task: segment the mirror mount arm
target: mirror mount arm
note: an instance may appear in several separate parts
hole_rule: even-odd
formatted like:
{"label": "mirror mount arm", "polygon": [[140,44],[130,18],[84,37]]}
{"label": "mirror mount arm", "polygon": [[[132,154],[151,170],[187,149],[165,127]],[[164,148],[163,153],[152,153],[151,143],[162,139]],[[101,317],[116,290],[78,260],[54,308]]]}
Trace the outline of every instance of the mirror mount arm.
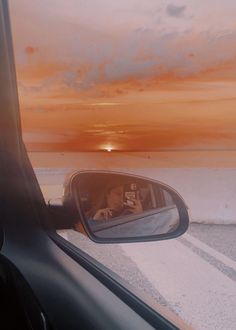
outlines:
{"label": "mirror mount arm", "polygon": [[56,230],[69,229],[74,229],[75,224],[78,222],[78,214],[76,219],[76,217],[74,213],[73,213],[62,205],[48,205],[48,209],[49,213],[50,221],[53,226]]}

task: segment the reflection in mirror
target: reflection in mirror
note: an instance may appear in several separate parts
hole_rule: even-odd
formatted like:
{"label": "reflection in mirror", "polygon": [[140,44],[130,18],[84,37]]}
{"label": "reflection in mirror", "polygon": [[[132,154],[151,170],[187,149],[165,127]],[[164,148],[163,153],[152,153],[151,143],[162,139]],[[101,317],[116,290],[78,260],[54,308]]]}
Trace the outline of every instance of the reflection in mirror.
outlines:
{"label": "reflection in mirror", "polygon": [[176,230],[179,225],[180,219],[178,209],[171,194],[164,186],[158,183],[147,180],[125,175],[101,173],[86,173],[80,177],[76,187],[76,195],[85,220],[91,232],[98,237],[109,238],[140,237],[157,235],[170,233]]}

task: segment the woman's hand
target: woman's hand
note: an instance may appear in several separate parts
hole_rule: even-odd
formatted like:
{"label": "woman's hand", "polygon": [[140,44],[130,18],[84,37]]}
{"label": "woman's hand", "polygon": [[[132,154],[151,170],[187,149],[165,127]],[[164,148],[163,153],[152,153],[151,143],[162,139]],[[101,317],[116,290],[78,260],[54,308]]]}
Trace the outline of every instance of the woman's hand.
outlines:
{"label": "woman's hand", "polygon": [[138,199],[130,199],[131,202],[132,200],[132,204],[130,203],[124,203],[124,205],[128,206],[130,211],[130,212],[135,213],[139,213],[143,212],[143,208],[140,200]]}
{"label": "woman's hand", "polygon": [[111,218],[112,218],[112,210],[109,208],[103,208],[105,209],[101,209],[96,212],[93,218],[93,220],[107,220]]}

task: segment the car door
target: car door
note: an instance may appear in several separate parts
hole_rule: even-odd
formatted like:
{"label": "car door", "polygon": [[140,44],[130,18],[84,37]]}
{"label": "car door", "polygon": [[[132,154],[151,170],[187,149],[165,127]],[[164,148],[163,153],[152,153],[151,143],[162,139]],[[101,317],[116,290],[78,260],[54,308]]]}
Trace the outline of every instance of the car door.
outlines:
{"label": "car door", "polygon": [[0,0],[0,87],[1,133],[0,137],[1,155],[0,167],[1,183],[1,251],[0,255],[1,285],[1,301],[5,308],[1,310],[5,317],[3,329],[154,329],[174,329],[187,327],[170,313],[168,315],[169,320],[163,316],[161,308],[159,313],[152,308],[117,277],[111,275],[107,269],[60,237],[51,226],[47,208],[24,146],[22,138],[12,42],[7,0]]}

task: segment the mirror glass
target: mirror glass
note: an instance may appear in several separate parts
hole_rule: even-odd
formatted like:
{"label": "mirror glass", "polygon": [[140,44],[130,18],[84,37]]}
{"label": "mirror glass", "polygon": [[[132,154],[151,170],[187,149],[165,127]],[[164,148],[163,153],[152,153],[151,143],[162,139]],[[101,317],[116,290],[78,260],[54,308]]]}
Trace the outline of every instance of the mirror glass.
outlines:
{"label": "mirror glass", "polygon": [[79,175],[74,188],[74,193],[76,197],[76,202],[82,213],[84,220],[92,233],[97,237],[106,238],[143,237],[170,233],[174,231],[178,228],[180,220],[178,209],[174,201],[174,193],[168,188],[161,184],[132,176],[103,173],[84,173]]}

